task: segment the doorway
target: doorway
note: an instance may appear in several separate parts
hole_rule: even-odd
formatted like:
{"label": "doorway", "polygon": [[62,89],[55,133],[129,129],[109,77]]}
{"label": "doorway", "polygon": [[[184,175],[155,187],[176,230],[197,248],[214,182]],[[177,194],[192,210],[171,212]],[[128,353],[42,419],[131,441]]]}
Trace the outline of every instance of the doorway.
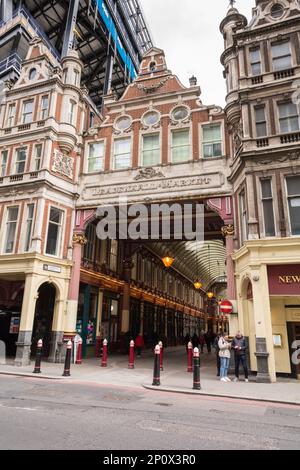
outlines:
{"label": "doorway", "polygon": [[43,357],[48,358],[50,351],[50,342],[52,329],[52,325],[55,305],[56,291],[55,287],[51,284],[46,283],[41,285],[38,291],[38,298],[36,304],[34,323],[32,334],[32,342],[31,353],[34,357],[36,352],[37,347],[37,343],[41,338],[43,341]]}
{"label": "doorway", "polygon": [[[290,356],[291,364],[292,376],[295,378],[300,380],[300,352],[298,355],[298,364],[294,361],[295,357],[295,352],[300,350],[300,323],[288,323],[288,333],[290,349]],[[295,343],[298,342],[297,344]]]}

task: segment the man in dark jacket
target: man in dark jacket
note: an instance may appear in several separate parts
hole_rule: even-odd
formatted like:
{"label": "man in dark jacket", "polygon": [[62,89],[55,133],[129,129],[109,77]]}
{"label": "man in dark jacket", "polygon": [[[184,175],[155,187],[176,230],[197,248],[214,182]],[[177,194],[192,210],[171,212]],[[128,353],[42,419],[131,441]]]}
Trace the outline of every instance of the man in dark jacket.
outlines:
{"label": "man in dark jacket", "polygon": [[219,340],[221,336],[221,332],[217,334],[214,340],[213,346],[215,350],[216,355],[217,367],[217,377],[220,377],[220,372],[221,362],[219,354],[220,349],[219,348]]}
{"label": "man in dark jacket", "polygon": [[234,350],[235,356],[235,377],[234,381],[237,382],[239,379],[239,371],[240,361],[242,364],[244,369],[245,377],[245,382],[248,382],[248,369],[247,365],[246,348],[246,343],[245,339],[241,333],[242,332],[238,331],[235,337],[232,341],[232,349]]}

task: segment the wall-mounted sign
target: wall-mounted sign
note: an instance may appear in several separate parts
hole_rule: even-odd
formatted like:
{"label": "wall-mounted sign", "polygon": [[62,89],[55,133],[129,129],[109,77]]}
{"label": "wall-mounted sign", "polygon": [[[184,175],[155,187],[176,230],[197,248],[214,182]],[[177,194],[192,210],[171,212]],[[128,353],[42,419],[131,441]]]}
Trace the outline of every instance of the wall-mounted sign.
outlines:
{"label": "wall-mounted sign", "polygon": [[48,271],[50,272],[61,273],[61,267],[53,265],[44,264],[43,266],[43,270]]}
{"label": "wall-mounted sign", "polygon": [[300,264],[296,265],[280,265],[268,266],[268,270],[269,290],[270,295],[279,295],[300,296]]}
{"label": "wall-mounted sign", "polygon": [[19,332],[20,320],[20,316],[14,317],[16,316],[12,316],[11,318],[10,327],[9,333],[12,334],[18,334]]}

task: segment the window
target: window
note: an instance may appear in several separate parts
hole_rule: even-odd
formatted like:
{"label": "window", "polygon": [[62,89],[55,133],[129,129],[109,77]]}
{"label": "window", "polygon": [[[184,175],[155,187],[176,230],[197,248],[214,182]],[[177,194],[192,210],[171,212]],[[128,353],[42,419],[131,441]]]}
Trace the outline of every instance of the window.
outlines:
{"label": "window", "polygon": [[1,152],[0,161],[0,177],[2,177],[6,176],[6,171],[8,156],[8,151],[6,150]]}
{"label": "window", "polygon": [[28,149],[24,148],[20,148],[16,150],[15,169],[15,173],[17,174],[21,174],[25,172],[26,156],[27,158],[26,150]]}
{"label": "window", "polygon": [[291,230],[292,235],[300,235],[300,176],[293,176],[287,178],[287,187],[288,199],[289,211]]}
{"label": "window", "polygon": [[22,122],[24,124],[31,123],[33,119],[33,107],[34,101],[32,100],[28,100],[23,103]]}
{"label": "window", "polygon": [[115,272],[117,271],[117,264],[118,246],[118,241],[113,239],[111,240],[110,241],[110,252],[109,265],[111,270]]}
{"label": "window", "polygon": [[47,241],[46,246],[46,254],[50,255],[57,256],[59,252],[61,237],[62,226],[63,212],[57,208],[51,207],[50,212],[48,227]]}
{"label": "window", "polygon": [[272,45],[273,68],[274,71],[278,71],[291,68],[292,66],[290,43],[289,41],[281,43],[275,44]]}
{"label": "window", "polygon": [[297,105],[291,102],[284,103],[278,104],[279,115],[280,131],[281,133],[285,133],[294,132],[299,130],[299,121],[298,110]]}
{"label": "window", "polygon": [[143,160],[142,164],[145,166],[149,166],[158,165],[160,162],[160,149],[159,134],[154,134],[152,135],[144,135],[143,138],[143,149],[142,156]]}
{"label": "window", "polygon": [[114,149],[115,169],[119,169],[128,168],[131,166],[131,138],[124,138],[126,139],[121,139],[115,140],[114,147]]}
{"label": "window", "polygon": [[153,126],[157,124],[160,120],[160,114],[156,111],[150,111],[145,114],[143,118],[143,123],[147,126]]}
{"label": "window", "polygon": [[190,157],[190,135],[189,130],[184,130],[180,131],[176,131],[172,132],[172,162],[175,163],[179,162],[188,161]]}
{"label": "window", "polygon": [[119,130],[119,131],[123,131],[128,129],[131,126],[132,122],[132,118],[129,116],[123,116],[119,118],[118,118],[115,123],[115,128]]}
{"label": "window", "polygon": [[84,247],[84,255],[83,257],[88,260],[94,261],[94,256],[96,241],[96,227],[94,224],[90,223],[87,228],[86,231],[86,236],[87,242],[85,246]]}
{"label": "window", "polygon": [[91,129],[94,125],[95,118],[95,114],[92,112],[90,112],[89,121],[89,126]]}
{"label": "window", "polygon": [[247,241],[248,233],[248,223],[247,225],[248,219],[247,215],[246,196],[244,191],[240,194],[239,198],[240,206],[240,214],[241,234],[241,238],[242,244],[246,239]]}
{"label": "window", "polygon": [[48,115],[49,100],[48,96],[43,96],[41,100],[41,112],[40,116],[41,120],[43,120],[47,119]]}
{"label": "window", "polygon": [[74,112],[76,103],[72,100],[70,100],[69,105],[68,118],[68,122],[69,124],[73,124],[74,120]]}
{"label": "window", "polygon": [[13,252],[14,248],[16,231],[18,218],[18,211],[19,211],[18,207],[10,207],[7,212],[6,233],[4,249],[4,252],[8,254]]}
{"label": "window", "polygon": [[275,237],[275,227],[274,212],[273,205],[272,184],[271,179],[262,179],[261,182],[262,206],[263,210],[264,230],[266,237]]}
{"label": "window", "polygon": [[181,121],[185,119],[189,116],[189,109],[184,106],[180,106],[176,108],[175,108],[172,113],[172,118],[176,121]]}
{"label": "window", "polygon": [[41,162],[42,148],[42,144],[39,144],[35,146],[34,155],[34,171],[39,171],[41,167]]}
{"label": "window", "polygon": [[282,5],[278,3],[276,3],[276,4],[272,6],[271,11],[271,17],[275,19],[281,18],[282,17],[284,13],[284,9]]}
{"label": "window", "polygon": [[12,127],[14,124],[15,120],[16,106],[15,104],[11,104],[8,109],[8,114],[7,125],[8,127]]}
{"label": "window", "polygon": [[220,124],[206,125],[202,127],[203,137],[203,157],[206,158],[214,157],[218,157],[222,156],[222,147],[221,128]]}
{"label": "window", "polygon": [[260,48],[250,49],[250,59],[251,69],[252,75],[256,76],[261,74],[262,72],[261,59],[261,55]]}
{"label": "window", "polygon": [[30,68],[29,75],[29,80],[34,80],[37,74],[37,70],[36,68],[32,68],[31,70]]}
{"label": "window", "polygon": [[256,130],[256,135],[258,138],[267,136],[267,126],[265,112],[265,106],[260,106],[255,108],[255,112]]}
{"label": "window", "polygon": [[26,227],[25,238],[24,247],[24,251],[27,252],[29,251],[31,238],[32,232],[33,220],[34,208],[34,204],[28,204],[27,207]]}
{"label": "window", "polygon": [[75,86],[80,86],[80,79],[79,81],[80,74],[78,70],[74,69],[74,82]]}
{"label": "window", "polygon": [[104,166],[104,142],[99,142],[97,143],[89,144],[88,166],[88,173],[99,172],[97,171],[102,171]]}

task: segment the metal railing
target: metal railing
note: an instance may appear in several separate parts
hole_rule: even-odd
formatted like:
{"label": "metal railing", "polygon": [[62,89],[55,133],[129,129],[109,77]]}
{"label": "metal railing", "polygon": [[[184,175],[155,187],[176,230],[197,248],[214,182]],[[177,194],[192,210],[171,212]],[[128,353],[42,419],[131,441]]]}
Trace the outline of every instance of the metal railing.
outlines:
{"label": "metal railing", "polygon": [[21,65],[22,61],[20,57],[17,53],[14,53],[9,56],[5,59],[0,62],[0,75],[1,75],[6,72],[10,69],[15,69],[16,72],[19,73],[21,69]]}

